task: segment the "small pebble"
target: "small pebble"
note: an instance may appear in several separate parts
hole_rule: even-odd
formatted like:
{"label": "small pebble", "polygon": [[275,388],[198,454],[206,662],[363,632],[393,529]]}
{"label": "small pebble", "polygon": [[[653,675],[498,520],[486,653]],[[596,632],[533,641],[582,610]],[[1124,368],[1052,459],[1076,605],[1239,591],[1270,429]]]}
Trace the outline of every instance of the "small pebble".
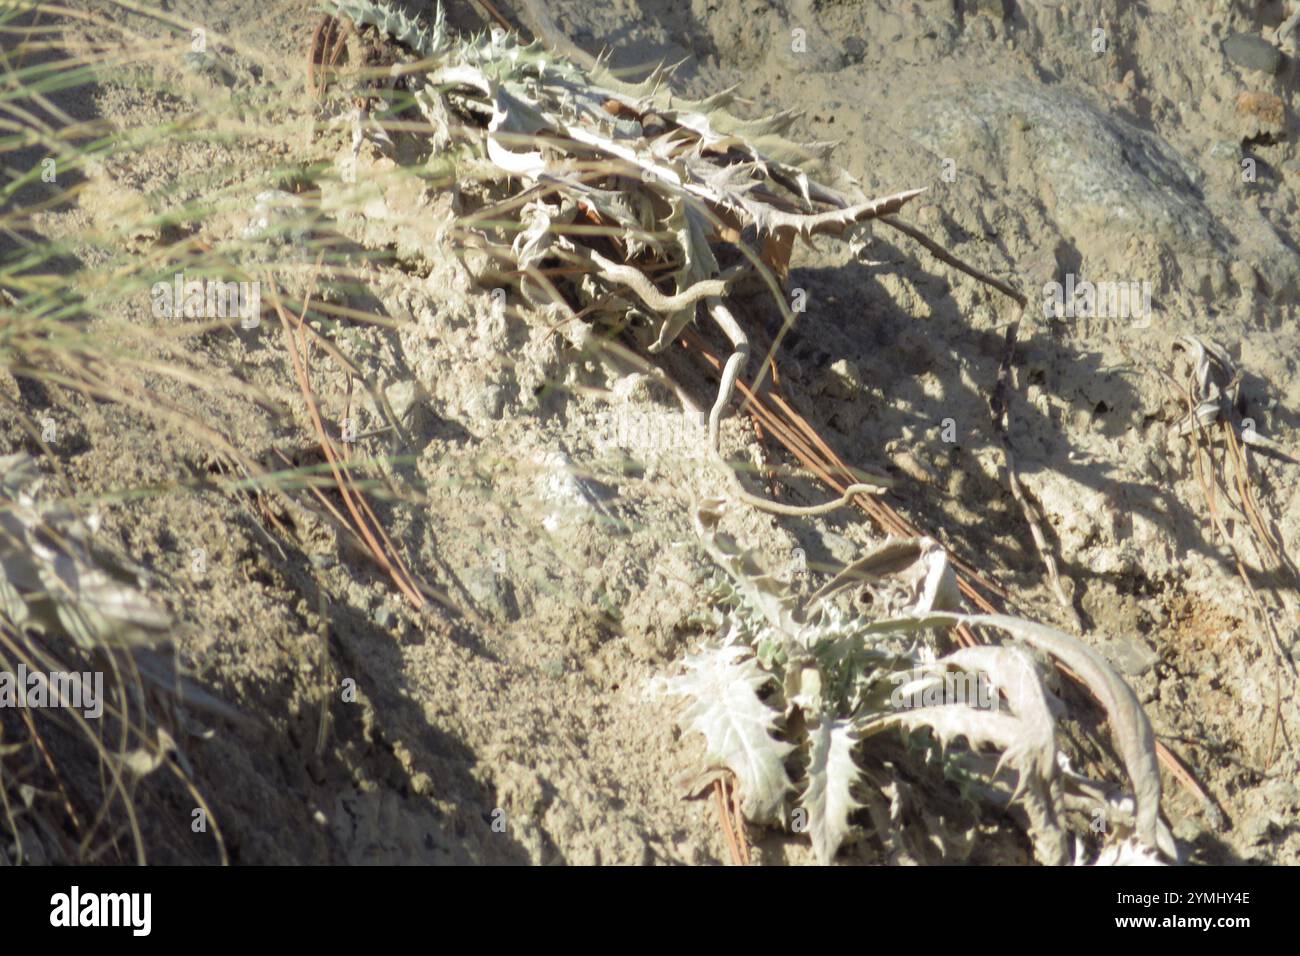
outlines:
{"label": "small pebble", "polygon": [[400,422],[404,420],[418,398],[418,387],[413,380],[402,380],[389,385],[385,390],[385,396],[394,414]]}
{"label": "small pebble", "polygon": [[189,71],[205,77],[214,82],[226,87],[232,87],[235,82],[235,77],[232,71],[214,54],[210,52],[190,51],[183,58],[183,66]]}
{"label": "small pebble", "polygon": [[1139,676],[1147,671],[1160,661],[1160,655],[1141,639],[1129,637],[1117,637],[1106,641],[1101,648],[1102,652],[1122,673],[1131,677]]}
{"label": "small pebble", "polygon": [[1228,37],[1224,42],[1222,48],[1225,55],[1231,61],[1240,67],[1275,75],[1281,69],[1283,58],[1281,51],[1263,38],[1250,34],[1237,33]]}

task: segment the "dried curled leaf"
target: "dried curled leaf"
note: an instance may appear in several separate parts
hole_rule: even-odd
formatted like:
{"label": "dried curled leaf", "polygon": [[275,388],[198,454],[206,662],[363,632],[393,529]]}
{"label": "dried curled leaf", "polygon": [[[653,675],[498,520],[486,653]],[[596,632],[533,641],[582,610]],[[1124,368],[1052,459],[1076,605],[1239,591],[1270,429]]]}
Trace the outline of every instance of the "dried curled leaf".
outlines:
{"label": "dried curled leaf", "polygon": [[955,575],[941,546],[929,537],[892,538],[848,566],[810,597],[808,603],[813,605],[855,584],[875,581],[887,576],[902,576],[912,587],[914,608],[919,614],[934,610],[957,611],[961,606],[961,598]]}
{"label": "dried curled leaf", "polygon": [[172,618],[138,590],[124,561],[93,542],[90,530],[75,512],[61,505],[38,506],[33,493],[40,487],[41,475],[31,456],[21,453],[0,458],[0,580],[0,609],[16,624],[65,635],[84,648],[91,649],[104,643],[155,644],[170,625]]}

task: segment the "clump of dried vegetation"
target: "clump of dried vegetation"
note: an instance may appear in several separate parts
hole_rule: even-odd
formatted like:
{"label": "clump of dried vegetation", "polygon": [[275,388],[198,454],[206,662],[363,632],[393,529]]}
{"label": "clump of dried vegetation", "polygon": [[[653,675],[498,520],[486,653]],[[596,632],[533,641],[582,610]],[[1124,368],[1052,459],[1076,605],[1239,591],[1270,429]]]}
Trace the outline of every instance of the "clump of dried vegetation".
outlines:
{"label": "clump of dried vegetation", "polygon": [[[731,284],[755,277],[767,285],[789,328],[794,319],[780,287],[795,240],[823,234],[845,237],[874,219],[904,230],[945,260],[1022,301],[1014,290],[959,262],[892,216],[920,190],[868,200],[841,169],[819,181],[811,171],[825,169],[830,144],[797,144],[786,138],[794,113],[743,121],[730,113],[734,90],[696,102],[675,98],[660,71],[636,85],[619,81],[599,60],[583,69],[504,30],[467,38],[450,33],[440,13],[427,25],[386,3],[329,2],[312,61],[321,70],[365,63],[351,87],[354,156],[369,135],[395,156],[403,151],[386,133],[413,110],[423,117],[424,162],[476,170],[468,187],[458,180],[454,208],[456,237],[505,266],[483,271],[489,282],[509,275],[528,304],[568,326],[573,343],[593,351],[627,333],[651,355],[681,339],[701,310],[720,328],[734,349],[721,365],[721,384],[709,418],[708,445],[718,461],[718,423],[749,360],[749,337],[725,301]],[[1116,848],[1135,836],[1136,855],[1176,854],[1171,837],[1158,820],[1160,783],[1153,732],[1133,693],[1100,656],[1061,632],[1000,615],[962,615],[957,578],[932,541],[915,558],[928,563],[923,594],[899,616],[870,620],[832,604],[838,585],[825,589],[803,606],[716,530],[718,501],[698,514],[704,545],[729,575],[721,644],[699,652],[663,689],[690,699],[681,721],[707,738],[708,781],[724,789],[718,771],[734,774],[744,820],[789,826],[790,760],[804,768],[795,811],[821,862],[831,861],[865,802],[876,831],[898,858],[910,858],[897,786],[881,763],[868,773],[870,739],[892,729],[931,736],[946,754],[948,772],[996,803],[1022,806],[1038,860],[1058,865],[1087,854],[1068,839],[1064,818],[1074,812]],[[1067,667],[1106,707],[1134,792],[1128,797],[1071,771],[1057,746],[1057,700],[1045,687],[1034,659],[1021,646],[970,646],[937,658],[942,633],[954,626],[999,630]],[[899,708],[896,675],[913,674],[922,701],[951,670],[989,679],[997,689],[991,699]],[[761,500],[733,479],[731,499],[789,514],[818,512]],[[855,481],[832,507],[879,488],[873,481]],[[895,787],[894,807],[880,804],[886,787]],[[743,823],[730,831],[734,849],[743,839]],[[878,554],[848,572],[862,575]],[[762,375],[744,393],[753,400]]]}
{"label": "clump of dried vegetation", "polygon": [[[219,433],[178,409],[152,385],[158,375],[216,389],[232,382],[215,369],[199,375],[174,334],[156,338],[152,354],[142,346],[151,333],[122,319],[119,304],[145,287],[161,264],[156,254],[143,254],[134,237],[163,230],[180,218],[140,207],[122,208],[111,228],[94,222],[52,237],[41,229],[42,220],[69,208],[103,169],[176,132],[180,124],[152,130],[115,130],[102,121],[74,119],[65,109],[72,97],[123,64],[105,49],[71,50],[65,42],[66,23],[47,4],[0,3],[0,356],[0,401],[29,449],[0,457],[0,675],[0,859],[2,863],[148,862],[148,839],[165,832],[174,847],[202,840],[198,858],[226,859],[219,825],[194,782],[180,742],[185,703],[233,717],[235,712],[179,676],[169,639],[176,622],[153,593],[161,582],[118,550],[100,530],[100,509],[111,496],[85,496],[73,485],[55,449],[63,411],[84,402],[112,402],[137,411],[162,427],[184,428],[214,449],[222,445]],[[150,495],[167,489],[123,489],[123,495]]]}
{"label": "clump of dried vegetation", "polygon": [[[63,49],[63,25],[40,3],[0,11],[0,28],[16,39],[4,52],[0,150],[20,172],[0,184],[8,244],[0,264],[0,362],[12,378],[44,387],[56,401],[109,400],[194,437],[218,464],[211,478],[184,477],[156,493],[203,488],[249,500],[273,536],[299,533],[276,517],[302,507],[348,536],[416,610],[444,597],[420,582],[366,498],[374,493],[313,388],[313,351],[370,392],[397,432],[403,427],[339,344],[340,327],[374,318],[340,303],[379,266],[458,255],[489,294],[512,289],[514,315],[553,326],[579,351],[643,369],[691,401],[654,362],[655,354],[681,343],[716,372],[720,385],[701,434],[732,502],[797,516],[851,503],[897,539],[803,602],[716,528],[723,501],[707,501],[697,514],[702,543],[727,576],[713,596],[722,640],[698,652],[661,689],[689,700],[682,721],[708,741],[706,784],[741,810],[722,814],[737,858],[744,859],[744,820],[806,831],[823,863],[869,825],[896,861],[923,860],[922,843],[959,844],[928,811],[947,797],[899,774],[900,761],[935,750],[965,800],[1021,810],[1038,860],[1058,864],[1089,855],[1069,831],[1103,833],[1101,844],[1140,856],[1175,851],[1158,817],[1160,784],[1150,726],[1132,693],[1101,659],[1065,634],[992,613],[995,586],[944,553],[876,495],[887,482],[840,460],[771,383],[774,353],[795,319],[782,286],[795,240],[823,234],[849,239],[875,221],[913,238],[939,259],[1023,303],[1015,289],[966,265],[894,216],[919,190],[870,199],[846,173],[827,164],[830,145],[789,140],[794,113],[739,119],[735,90],[693,102],[674,97],[663,70],[630,84],[599,61],[579,64],[503,29],[462,37],[436,12],[426,21],[389,2],[328,1],[305,60],[316,113],[300,155],[236,182],[179,181],[153,204],[125,210],[111,229],[91,228],[54,243],[36,237],[35,218],[76,198],[76,186],[32,200],[45,157],[65,176],[95,177],[173,135],[281,147],[292,138],[277,126],[302,91],[263,85],[205,99],[174,124],[133,131],[72,122],[49,98],[97,79],[141,82],[131,63],[161,46],[118,18],[100,25],[127,37],[125,45]],[[70,860],[145,856],[136,810],[142,778],[170,775],[187,795],[183,805],[203,808],[172,724],[185,706],[222,707],[175,677],[164,641],[169,618],[140,592],[148,575],[95,542],[73,488],[43,486],[33,457],[4,458],[0,668],[104,669],[113,675],[110,719],[94,727],[57,711],[0,715],[0,795],[16,856],[35,827]],[[232,371],[195,367],[186,338],[234,327],[235,319],[141,327],[121,319],[119,304],[180,272],[262,282],[306,416],[298,422]],[[826,504],[801,509],[752,494],[719,447],[720,422],[738,390],[753,420],[839,496]],[[196,419],[154,386],[163,377],[188,389],[238,392],[319,446],[319,464],[299,466],[280,449],[256,461],[215,422]],[[1062,709],[1043,658],[1044,653],[1104,705],[1132,793],[1073,772],[1059,745]],[[768,292],[784,323],[752,378],[749,332],[727,297],[744,286]],[[901,569],[911,575],[910,591],[893,613],[870,618],[842,600],[851,583]],[[269,210],[263,230],[214,245],[197,238],[198,224],[252,206]],[[986,676],[997,691],[980,706],[934,692],[956,673]],[[60,464],[22,400],[0,391],[55,476]],[[716,356],[691,324],[704,314],[731,348]],[[984,647],[980,631],[998,631],[1020,643]],[[918,693],[921,707],[894,707],[897,690]],[[195,53],[195,69],[221,71],[218,57]],[[179,38],[192,26],[153,12]],[[68,273],[65,250],[92,248]],[[961,595],[989,614],[959,614]],[[911,750],[889,749],[900,731]]]}
{"label": "clump of dried vegetation", "polygon": [[[133,859],[142,863],[147,860],[140,814],[158,814],[158,801],[183,795],[198,813],[205,833],[210,825],[220,846],[220,830],[177,753],[173,701],[189,698],[229,711],[178,676],[164,642],[173,619],[138,588],[147,574],[95,535],[96,517],[44,493],[49,482],[29,455],[20,453],[0,458],[0,670],[0,700],[5,708],[5,737],[0,746],[0,799],[13,846],[0,848],[8,863]],[[75,841],[42,810],[51,799],[66,813]],[[141,781],[157,771],[172,778],[168,786],[141,789]],[[30,859],[27,847],[43,847],[43,856]]]}

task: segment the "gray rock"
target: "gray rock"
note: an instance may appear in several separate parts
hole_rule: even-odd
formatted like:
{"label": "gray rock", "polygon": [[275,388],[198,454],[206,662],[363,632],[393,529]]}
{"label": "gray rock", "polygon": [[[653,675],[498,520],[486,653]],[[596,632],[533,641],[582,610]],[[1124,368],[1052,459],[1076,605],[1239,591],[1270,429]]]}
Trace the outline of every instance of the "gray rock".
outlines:
{"label": "gray rock", "polygon": [[[1022,81],[993,79],[985,83],[928,90],[913,113],[922,119],[915,137],[938,157],[971,157],[1010,183],[1019,179],[1026,189],[1039,194],[1067,233],[1077,237],[1084,257],[1095,251],[1104,259],[1113,248],[1114,234],[1139,232],[1153,238],[1175,253],[1206,257],[1221,254],[1229,242],[1198,195],[1197,170],[1164,140],[1099,107],[1085,96],[1060,86],[1039,86]],[[1029,179],[1025,181],[1022,155],[1029,155]]]}
{"label": "gray rock", "polygon": [[390,384],[385,391],[385,396],[394,414],[399,421],[404,421],[419,396],[419,389],[417,383],[412,380],[403,380]]}
{"label": "gray rock", "polygon": [[1241,151],[1238,143],[1231,140],[1219,140],[1212,145],[1209,151],[1209,155],[1214,159],[1222,160],[1227,159],[1234,160],[1239,156]]}
{"label": "gray rock", "polygon": [[1259,844],[1270,838],[1274,828],[1274,822],[1272,818],[1261,814],[1247,819],[1242,826],[1243,833],[1249,844]]}
{"label": "gray rock", "polygon": [[1124,674],[1131,677],[1139,676],[1153,667],[1160,659],[1160,655],[1143,640],[1133,637],[1120,636],[1108,640],[1099,647],[1104,656]]}
{"label": "gray rock", "polygon": [[1281,809],[1291,810],[1300,807],[1300,789],[1291,781],[1283,779],[1278,779],[1267,785],[1265,792],[1270,803]]}
{"label": "gray rock", "polygon": [[785,25],[773,27],[770,41],[775,58],[795,73],[829,73],[841,69],[845,62],[845,52],[840,37],[833,35],[821,26],[822,18],[812,0],[788,0],[784,17]]}
{"label": "gray rock", "polygon": [[494,617],[511,621],[518,620],[520,613],[513,586],[508,577],[489,568],[472,568],[467,570],[462,579],[466,589],[474,600]]}
{"label": "gray rock", "polygon": [[538,496],[549,509],[541,522],[549,532],[555,533],[564,528],[579,527],[602,516],[613,520],[613,515],[605,503],[617,496],[604,486],[579,475],[572,459],[564,451],[551,451],[540,457],[541,469],[536,482]]}
{"label": "gray rock", "polygon": [[191,51],[184,55],[182,62],[185,69],[191,72],[204,77],[216,84],[227,87],[235,86],[236,77],[232,69],[228,66],[214,53],[206,51]]}
{"label": "gray rock", "polygon": [[1207,830],[1199,821],[1191,816],[1178,821],[1173,828],[1173,835],[1179,841],[1185,843],[1193,843]]}
{"label": "gray rock", "polygon": [[310,227],[304,222],[305,206],[301,198],[284,190],[272,189],[256,194],[254,207],[247,223],[241,234],[243,238],[281,243],[290,240],[296,243],[303,243],[310,236]]}
{"label": "gray rock", "polygon": [[1233,63],[1246,69],[1254,70],[1270,74],[1277,74],[1282,67],[1283,55],[1279,49],[1257,35],[1237,33],[1228,37],[1221,46],[1226,57]]}

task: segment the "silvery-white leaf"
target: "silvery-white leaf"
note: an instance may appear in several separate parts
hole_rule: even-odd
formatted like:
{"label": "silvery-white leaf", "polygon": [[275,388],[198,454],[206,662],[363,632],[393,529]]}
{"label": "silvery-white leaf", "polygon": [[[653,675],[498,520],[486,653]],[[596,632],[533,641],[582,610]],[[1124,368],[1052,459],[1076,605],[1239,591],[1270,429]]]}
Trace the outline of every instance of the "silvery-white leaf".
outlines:
{"label": "silvery-white leaf", "polygon": [[808,781],[801,798],[801,805],[808,814],[808,827],[817,861],[824,865],[830,863],[850,830],[849,815],[861,805],[852,795],[852,789],[861,772],[851,757],[855,742],[851,721],[824,717],[809,729],[809,756]]}
{"label": "silvery-white leaf", "polygon": [[666,692],[690,699],[678,721],[684,729],[700,732],[706,740],[708,766],[724,766],[736,774],[745,817],[757,823],[778,822],[786,794],[792,787],[783,762],[793,747],[772,737],[779,714],[759,699],[757,691],[772,680],[772,675],[763,671],[746,647],[731,645],[700,652],[684,661],[685,673],[666,682]]}

